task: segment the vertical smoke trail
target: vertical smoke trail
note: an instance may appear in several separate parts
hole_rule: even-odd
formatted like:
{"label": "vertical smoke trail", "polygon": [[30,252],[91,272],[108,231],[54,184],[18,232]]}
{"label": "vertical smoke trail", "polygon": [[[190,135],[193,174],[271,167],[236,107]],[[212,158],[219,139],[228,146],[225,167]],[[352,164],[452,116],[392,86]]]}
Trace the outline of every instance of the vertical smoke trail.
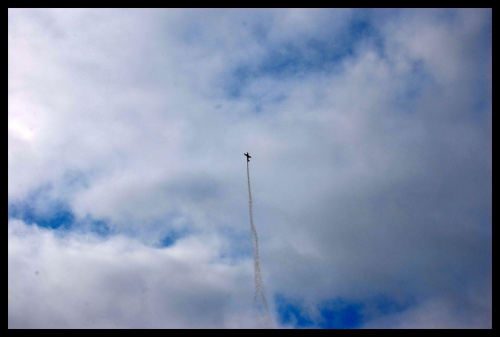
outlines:
{"label": "vertical smoke trail", "polygon": [[259,309],[259,318],[266,327],[272,328],[273,326],[268,307],[267,301],[264,290],[264,287],[261,275],[259,258],[258,239],[257,232],[253,222],[253,208],[251,190],[249,170],[249,161],[247,158],[247,175],[249,194],[249,206],[250,220],[252,239],[253,253],[254,257],[255,287],[255,292],[254,299]]}

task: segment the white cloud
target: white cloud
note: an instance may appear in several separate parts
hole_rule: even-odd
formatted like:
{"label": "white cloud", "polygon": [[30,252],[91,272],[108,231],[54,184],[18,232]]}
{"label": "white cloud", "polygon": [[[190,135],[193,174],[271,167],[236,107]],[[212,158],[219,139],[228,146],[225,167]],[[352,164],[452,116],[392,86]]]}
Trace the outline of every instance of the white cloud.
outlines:
{"label": "white cloud", "polygon": [[[362,301],[377,294],[422,297],[422,304],[383,322],[389,326],[419,326],[427,306],[444,314],[442,322],[460,322],[448,301],[469,301],[468,295],[444,296],[434,280],[442,280],[456,295],[476,287],[491,275],[491,34],[491,11],[407,11],[211,10],[9,10],[9,205],[24,200],[44,186],[39,208],[55,200],[67,203],[77,218],[107,219],[117,237],[103,242],[82,243],[77,238],[67,239],[9,220],[9,326],[171,326],[251,326],[246,306],[253,295],[237,288],[252,278],[247,258],[237,255],[250,248],[244,151],[252,153],[251,173],[256,225],[260,236],[263,277],[270,297],[278,293],[316,303],[338,297]],[[298,72],[265,73],[261,66],[277,53],[287,54],[286,45],[297,49],[295,62],[315,60],[309,40],[323,41],[326,49],[344,48],[339,59],[332,60],[326,52],[321,67],[300,66]],[[344,49],[355,34],[349,30],[353,20],[370,20],[370,34]],[[169,249],[153,248],[171,230],[186,230],[190,234]],[[24,314],[32,295],[41,303],[55,296],[46,311],[30,308],[32,315]],[[99,309],[81,306],[86,295],[100,303]],[[489,310],[472,303],[467,310],[479,315]],[[149,306],[148,316],[138,312],[140,305]],[[218,259],[223,255],[231,256],[231,266]],[[158,299],[179,295],[171,302],[165,304]],[[146,303],[140,289],[149,287]],[[210,272],[214,279],[199,279]],[[22,232],[32,242],[19,239]],[[36,255],[30,246],[44,251]],[[172,283],[160,283],[170,276]]]}
{"label": "white cloud", "polygon": [[91,236],[72,235],[60,237],[47,230],[34,226],[29,226],[18,220],[11,220],[9,224],[9,328],[215,328],[256,327],[251,308],[251,296],[245,296],[252,291],[251,263],[231,265],[218,260],[214,254],[221,248],[217,238],[207,236],[180,240],[172,247],[161,249],[150,248],[122,236],[106,240]]}

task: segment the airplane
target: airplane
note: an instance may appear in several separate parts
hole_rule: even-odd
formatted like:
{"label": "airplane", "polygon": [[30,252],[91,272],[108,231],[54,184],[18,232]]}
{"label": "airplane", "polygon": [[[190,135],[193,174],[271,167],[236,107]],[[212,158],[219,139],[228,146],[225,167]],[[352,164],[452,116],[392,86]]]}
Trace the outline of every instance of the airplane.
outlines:
{"label": "airplane", "polygon": [[248,153],[249,152],[243,154],[247,157],[247,161],[249,162],[251,157]]}

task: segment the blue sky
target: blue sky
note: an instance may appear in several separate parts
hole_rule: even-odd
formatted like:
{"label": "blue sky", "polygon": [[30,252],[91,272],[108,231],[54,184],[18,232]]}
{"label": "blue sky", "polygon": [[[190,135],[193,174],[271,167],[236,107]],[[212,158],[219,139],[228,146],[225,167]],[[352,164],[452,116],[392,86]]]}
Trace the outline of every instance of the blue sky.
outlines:
{"label": "blue sky", "polygon": [[274,325],[278,328],[492,328],[492,216],[492,9],[9,9],[8,114],[8,251],[8,328],[259,328],[254,309],[253,267],[244,151],[250,153],[254,218],[259,238],[262,275]]}

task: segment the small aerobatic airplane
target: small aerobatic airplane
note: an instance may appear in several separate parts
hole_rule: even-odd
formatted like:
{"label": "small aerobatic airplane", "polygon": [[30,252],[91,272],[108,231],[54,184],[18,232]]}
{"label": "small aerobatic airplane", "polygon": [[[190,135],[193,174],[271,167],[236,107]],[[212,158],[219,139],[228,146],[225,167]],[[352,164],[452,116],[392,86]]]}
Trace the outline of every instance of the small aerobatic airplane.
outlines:
{"label": "small aerobatic airplane", "polygon": [[251,157],[248,153],[249,152],[243,154],[247,157],[247,161],[249,162]]}

